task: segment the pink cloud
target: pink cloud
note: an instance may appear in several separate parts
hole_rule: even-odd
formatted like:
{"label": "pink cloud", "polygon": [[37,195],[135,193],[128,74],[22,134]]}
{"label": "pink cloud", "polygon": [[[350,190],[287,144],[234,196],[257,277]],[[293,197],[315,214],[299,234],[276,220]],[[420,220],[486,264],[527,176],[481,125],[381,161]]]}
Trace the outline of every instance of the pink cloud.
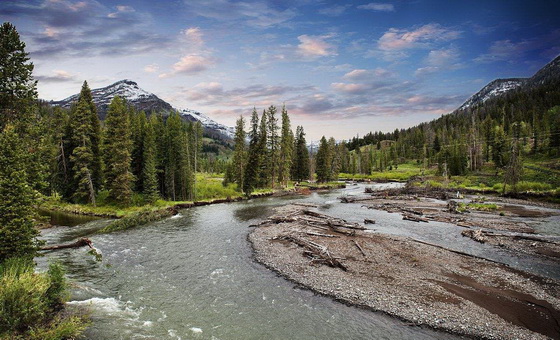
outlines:
{"label": "pink cloud", "polygon": [[336,47],[324,40],[331,36],[316,36],[300,35],[297,39],[301,42],[298,46],[298,53],[304,57],[315,58],[325,56],[336,55]]}

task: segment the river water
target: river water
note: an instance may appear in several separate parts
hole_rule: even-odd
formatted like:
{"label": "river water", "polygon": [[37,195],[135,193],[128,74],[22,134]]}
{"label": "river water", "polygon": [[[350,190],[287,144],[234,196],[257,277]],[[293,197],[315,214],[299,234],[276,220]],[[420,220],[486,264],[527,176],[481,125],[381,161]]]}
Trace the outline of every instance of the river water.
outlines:
{"label": "river water", "polygon": [[[363,215],[364,209],[357,204],[340,204],[336,197],[363,193],[363,185],[339,190],[302,197],[266,198],[240,202],[199,207],[181,211],[177,216],[127,231],[104,235],[92,235],[95,231],[107,224],[106,220],[91,221],[74,227],[59,227],[43,230],[41,237],[51,243],[66,242],[82,236],[88,236],[103,255],[103,262],[98,262],[83,248],[51,252],[38,260],[39,267],[44,269],[49,261],[58,260],[65,265],[73,285],[70,305],[86,306],[91,310],[93,323],[86,333],[86,338],[92,340],[117,339],[457,339],[457,337],[444,333],[409,325],[383,314],[345,305],[298,287],[253,261],[251,248],[246,238],[251,225],[272,213],[273,208],[293,201],[315,203],[326,213],[341,215],[349,220],[357,219],[357,210]],[[535,263],[535,259],[521,258],[471,242],[466,242],[459,236],[442,236],[442,234],[457,234],[453,225],[430,222],[431,230],[422,224],[401,220],[399,215],[367,210],[377,222],[374,226],[377,231],[403,235],[442,244],[502,261],[518,268],[540,273],[550,277],[560,277],[559,264]]]}

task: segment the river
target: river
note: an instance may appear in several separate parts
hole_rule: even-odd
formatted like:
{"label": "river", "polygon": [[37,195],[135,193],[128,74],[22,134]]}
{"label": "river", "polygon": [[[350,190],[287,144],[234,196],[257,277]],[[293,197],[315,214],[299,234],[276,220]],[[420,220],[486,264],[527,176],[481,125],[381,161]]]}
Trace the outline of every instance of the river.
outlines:
{"label": "river", "polygon": [[[44,269],[49,261],[60,260],[66,267],[73,286],[70,305],[88,306],[92,313],[93,325],[86,331],[86,340],[120,339],[458,339],[452,335],[406,324],[383,314],[345,305],[298,287],[253,261],[251,248],[246,238],[251,229],[247,227],[272,213],[274,207],[295,201],[319,204],[321,210],[353,220],[355,209],[362,209],[359,204],[338,204],[337,196],[352,195],[363,192],[363,184],[339,190],[297,197],[276,197],[190,208],[171,218],[127,231],[104,235],[91,235],[107,224],[107,220],[96,220],[72,227],[56,227],[42,231],[42,238],[51,243],[66,242],[82,236],[88,236],[103,255],[103,262],[98,262],[83,248],[51,252],[38,260],[39,268]],[[459,239],[452,235],[437,240],[447,246],[453,244],[465,251],[480,253],[522,269],[527,269],[552,277],[560,277],[560,265],[545,262],[535,265],[534,259],[520,258],[511,254],[482,247],[475,242]],[[420,230],[417,223],[400,220],[400,215],[371,211],[378,223],[372,227],[381,231],[434,241],[433,233],[442,234],[442,230]],[[439,223],[434,227],[455,230],[455,226]]]}

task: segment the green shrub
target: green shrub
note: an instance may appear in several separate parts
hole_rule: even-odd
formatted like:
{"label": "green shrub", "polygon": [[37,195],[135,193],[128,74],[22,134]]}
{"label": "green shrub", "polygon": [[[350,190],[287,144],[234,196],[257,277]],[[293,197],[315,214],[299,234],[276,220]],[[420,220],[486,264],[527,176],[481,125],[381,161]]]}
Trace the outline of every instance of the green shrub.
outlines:
{"label": "green shrub", "polygon": [[5,261],[1,269],[0,288],[0,334],[11,332],[24,332],[32,325],[43,320],[48,310],[48,305],[46,299],[44,299],[45,294],[50,285],[47,275],[35,275],[32,261],[15,258]]}
{"label": "green shrub", "polygon": [[530,191],[536,192],[549,191],[553,189],[552,185],[548,183],[536,182],[522,181],[518,183],[516,187],[517,191],[523,192]]}
{"label": "green shrub", "polygon": [[124,217],[120,219],[114,221],[99,231],[99,233],[108,233],[121,230],[126,230],[132,228],[151,222],[160,220],[173,215],[173,212],[169,209],[160,209],[158,210],[147,210],[132,214]]}
{"label": "green shrub", "polygon": [[56,310],[60,309],[63,305],[68,296],[66,292],[68,287],[64,275],[65,273],[63,267],[58,263],[50,264],[47,274],[50,284],[45,294],[45,298],[48,305],[51,309]]}
{"label": "green shrub", "polygon": [[47,273],[35,273],[32,259],[11,258],[0,265],[0,339],[10,339],[57,340],[74,338],[80,335],[88,324],[83,316],[63,316],[57,311],[63,306],[66,296],[66,283],[62,267],[58,264],[52,264]]}

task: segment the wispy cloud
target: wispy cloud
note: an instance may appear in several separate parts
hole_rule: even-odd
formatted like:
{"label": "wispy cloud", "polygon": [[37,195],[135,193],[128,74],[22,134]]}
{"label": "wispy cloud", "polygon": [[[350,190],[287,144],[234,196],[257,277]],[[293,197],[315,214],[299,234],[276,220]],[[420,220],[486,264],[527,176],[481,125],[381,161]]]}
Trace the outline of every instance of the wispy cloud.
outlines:
{"label": "wispy cloud", "polygon": [[394,5],[389,3],[369,3],[369,4],[357,6],[357,8],[362,9],[370,10],[374,11],[389,12],[395,11]]}
{"label": "wispy cloud", "polygon": [[167,78],[175,75],[182,74],[196,74],[206,70],[211,66],[215,64],[216,62],[215,58],[205,56],[201,55],[191,54],[182,57],[178,62],[174,64],[172,68],[172,72],[167,73],[163,73],[158,76],[161,78]]}
{"label": "wispy cloud", "polygon": [[43,0],[33,5],[26,2],[11,2],[3,3],[0,7],[0,15],[11,17],[21,17],[33,23],[34,27],[42,27],[36,31],[25,32],[29,43],[31,55],[35,58],[50,58],[56,56],[73,56],[128,55],[140,54],[148,52],[156,48],[160,49],[170,42],[169,38],[155,33],[148,27],[151,20],[150,14],[137,12],[132,6],[118,6],[109,8],[94,0],[73,1],[69,0]]}
{"label": "wispy cloud", "polygon": [[45,75],[38,75],[34,77],[40,82],[47,83],[72,82],[76,82],[77,81],[77,77],[76,75],[64,70],[53,70],[51,74]]}
{"label": "wispy cloud", "polygon": [[508,39],[496,41],[492,43],[487,52],[474,59],[475,62],[482,63],[488,63],[502,61],[514,62],[519,60],[526,56],[528,52],[539,51],[547,58],[554,58],[560,50],[560,29],[556,29],[547,34],[530,39],[516,40]]}
{"label": "wispy cloud", "polygon": [[460,38],[461,32],[459,31],[443,27],[438,24],[427,24],[411,31],[403,29],[392,28],[385,32],[378,41],[378,48],[385,51],[402,50],[421,47],[425,48],[429,47],[436,42],[446,42]]}
{"label": "wispy cloud", "polygon": [[281,9],[266,1],[244,1],[222,0],[211,1],[201,0],[185,0],[184,3],[188,12],[203,17],[216,20],[222,23],[227,22],[241,22],[249,26],[260,28],[268,28],[282,24],[297,16],[297,11],[291,8]]}
{"label": "wispy cloud", "polygon": [[336,5],[334,6],[326,7],[319,9],[318,13],[328,16],[333,17],[337,17],[342,15],[347,9],[351,5]]}
{"label": "wispy cloud", "polygon": [[309,58],[316,58],[320,57],[336,55],[336,46],[326,41],[332,36],[327,35],[323,36],[317,36],[301,35],[297,38],[300,42],[297,48],[297,52],[304,57]]}

